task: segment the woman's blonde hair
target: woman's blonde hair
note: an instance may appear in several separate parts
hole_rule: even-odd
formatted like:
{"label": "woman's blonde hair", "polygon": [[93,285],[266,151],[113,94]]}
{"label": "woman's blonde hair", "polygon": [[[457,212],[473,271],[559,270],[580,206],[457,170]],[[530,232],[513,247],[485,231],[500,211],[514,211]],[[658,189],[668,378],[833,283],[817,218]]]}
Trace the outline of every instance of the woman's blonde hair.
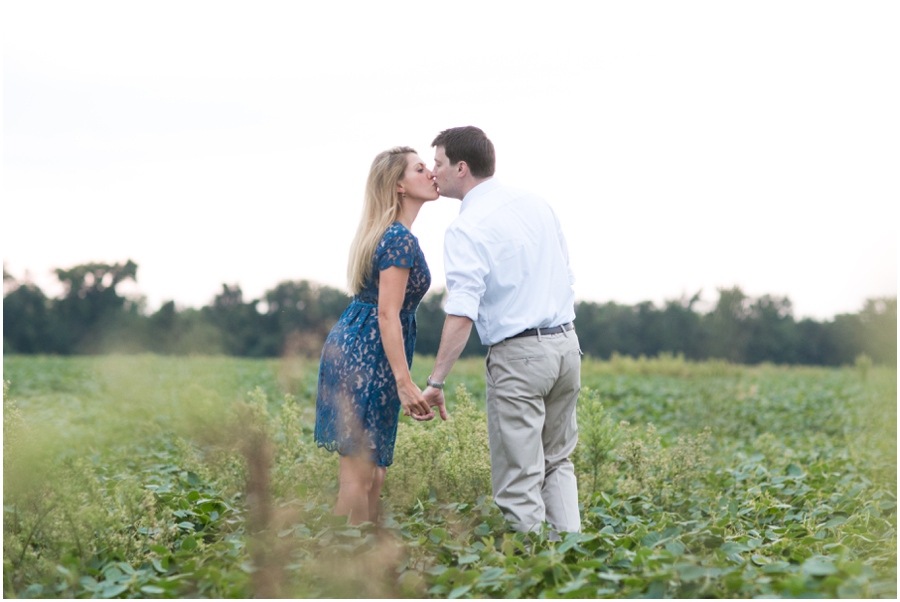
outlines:
{"label": "woman's blonde hair", "polygon": [[379,153],[373,161],[366,185],[363,213],[355,236],[351,245],[348,264],[348,286],[353,295],[360,293],[371,270],[372,259],[376,248],[386,230],[399,216],[401,208],[401,196],[397,189],[397,184],[403,177],[408,163],[406,155],[417,152],[408,146],[399,146]]}

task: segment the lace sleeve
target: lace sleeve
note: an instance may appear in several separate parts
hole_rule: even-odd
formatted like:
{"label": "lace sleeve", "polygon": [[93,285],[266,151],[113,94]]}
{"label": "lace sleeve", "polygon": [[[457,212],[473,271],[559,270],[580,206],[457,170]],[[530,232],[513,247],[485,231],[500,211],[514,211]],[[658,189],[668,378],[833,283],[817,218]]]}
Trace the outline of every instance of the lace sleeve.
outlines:
{"label": "lace sleeve", "polygon": [[375,263],[379,272],[393,266],[410,269],[412,268],[416,258],[417,240],[405,227],[395,224],[389,227],[376,250]]}

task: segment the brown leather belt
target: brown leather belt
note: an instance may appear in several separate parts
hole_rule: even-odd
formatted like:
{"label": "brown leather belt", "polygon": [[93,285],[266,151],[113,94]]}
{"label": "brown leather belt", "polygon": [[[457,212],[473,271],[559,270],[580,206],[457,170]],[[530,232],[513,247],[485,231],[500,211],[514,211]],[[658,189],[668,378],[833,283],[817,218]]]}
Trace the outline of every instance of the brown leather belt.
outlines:
{"label": "brown leather belt", "polygon": [[507,338],[511,339],[530,336],[559,334],[566,331],[570,331],[574,329],[574,324],[570,322],[565,324],[557,326],[545,328],[539,328],[529,329]]}

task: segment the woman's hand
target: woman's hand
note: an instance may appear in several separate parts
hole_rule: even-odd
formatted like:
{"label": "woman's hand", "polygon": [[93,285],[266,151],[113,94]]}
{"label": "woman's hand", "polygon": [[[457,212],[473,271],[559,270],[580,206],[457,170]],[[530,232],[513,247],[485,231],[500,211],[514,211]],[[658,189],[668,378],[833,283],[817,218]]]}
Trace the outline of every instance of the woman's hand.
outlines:
{"label": "woman's hand", "polygon": [[430,420],[435,416],[435,412],[431,410],[429,405],[419,387],[411,380],[397,381],[398,395],[402,406],[404,415],[411,416],[415,419],[421,421]]}

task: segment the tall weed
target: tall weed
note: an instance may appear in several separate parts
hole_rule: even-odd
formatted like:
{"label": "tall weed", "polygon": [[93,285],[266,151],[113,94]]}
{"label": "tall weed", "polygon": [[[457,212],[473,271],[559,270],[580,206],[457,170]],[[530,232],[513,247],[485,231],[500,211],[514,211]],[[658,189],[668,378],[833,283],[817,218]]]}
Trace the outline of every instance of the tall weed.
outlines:
{"label": "tall weed", "polygon": [[287,499],[300,499],[308,501],[334,503],[338,481],[339,455],[318,447],[312,436],[314,427],[310,419],[309,402],[304,405],[303,400],[288,394],[274,420],[274,434],[276,449],[273,472],[273,492],[276,497]]}
{"label": "tall weed", "polygon": [[574,453],[573,462],[579,482],[579,494],[582,499],[591,499],[596,492],[612,489],[617,473],[617,460],[611,453],[618,445],[622,435],[620,425],[616,424],[606,411],[597,391],[590,388],[583,387],[579,396],[577,409],[578,427],[578,442]]}

